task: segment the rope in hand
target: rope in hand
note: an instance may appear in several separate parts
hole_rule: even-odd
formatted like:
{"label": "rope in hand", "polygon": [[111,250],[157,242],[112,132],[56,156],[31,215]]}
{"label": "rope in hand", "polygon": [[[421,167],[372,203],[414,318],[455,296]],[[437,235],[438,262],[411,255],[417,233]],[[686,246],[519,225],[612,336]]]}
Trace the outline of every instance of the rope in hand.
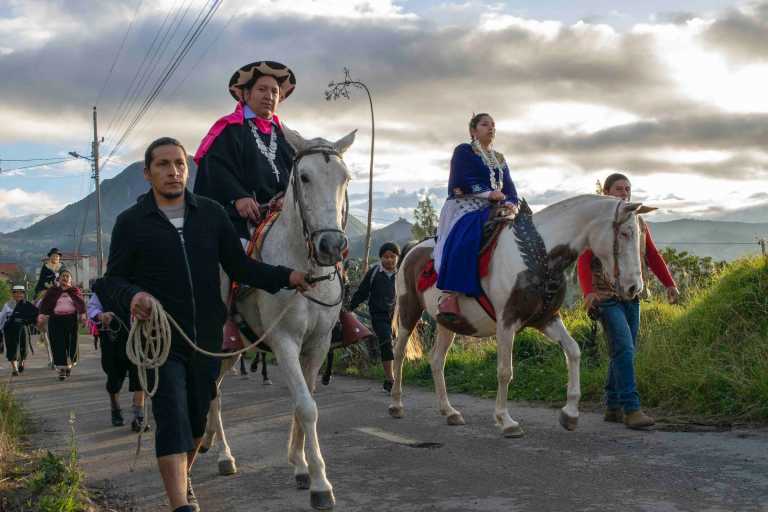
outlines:
{"label": "rope in hand", "polygon": [[[170,326],[173,326],[192,349],[207,356],[224,359],[237,356],[255,347],[268,337],[289,310],[300,293],[296,290],[284,307],[267,330],[254,342],[237,351],[227,352],[211,352],[201,348],[191,340],[171,315],[168,314],[157,300],[152,299],[149,317],[145,320],[134,318],[130,329],[126,346],[126,353],[129,360],[136,366],[140,384],[145,394],[143,412],[146,423],[148,418],[146,397],[153,398],[158,389],[159,381],[157,374],[159,368],[165,364],[170,353],[172,335]],[[134,472],[139,457],[141,446],[141,438],[145,429],[143,424],[139,431],[135,456],[129,471]],[[155,370],[155,377],[150,390],[148,375],[149,370]],[[116,315],[114,318],[128,330],[121,320]]]}

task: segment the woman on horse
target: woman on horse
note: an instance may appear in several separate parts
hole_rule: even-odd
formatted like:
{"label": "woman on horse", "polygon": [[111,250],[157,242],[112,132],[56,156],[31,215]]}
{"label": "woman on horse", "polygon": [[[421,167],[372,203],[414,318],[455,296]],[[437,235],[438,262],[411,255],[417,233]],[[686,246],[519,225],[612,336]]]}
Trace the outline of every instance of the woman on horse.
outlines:
{"label": "woman on horse", "polygon": [[483,226],[488,219],[493,204],[507,205],[512,215],[517,212],[519,200],[503,155],[493,149],[492,144],[495,137],[495,122],[489,114],[481,113],[473,116],[469,123],[470,143],[462,143],[455,148],[451,161],[447,199],[441,211],[434,258],[438,276],[437,288],[449,292],[440,302],[438,318],[443,323],[450,324],[462,322],[457,293],[475,297],[482,294],[478,264],[479,254],[481,247]]}
{"label": "woman on horse", "polygon": [[78,320],[84,324],[86,317],[86,306],[81,292],[79,288],[72,286],[72,275],[68,270],[64,270],[60,273],[58,284],[50,288],[46,293],[40,305],[40,313],[39,324],[48,319],[48,329],[53,355],[54,364],[59,370],[59,379],[63,380],[70,376],[72,367],[76,365],[78,360]]}
{"label": "woman on horse", "polygon": [[33,300],[39,299],[41,293],[54,286],[55,282],[59,277],[60,274],[65,268],[61,261],[62,255],[58,248],[53,248],[47,253],[48,259],[43,265],[40,272],[38,282],[35,288]]}
{"label": "woman on horse", "polygon": [[246,244],[250,237],[248,222],[257,225],[262,215],[261,210],[277,196],[283,194],[288,186],[291,168],[295,151],[285,138],[283,125],[277,115],[278,106],[295,90],[296,78],[292,70],[283,64],[271,61],[258,61],[243,66],[235,71],[229,81],[228,90],[237,105],[234,112],[217,120],[203,139],[193,159],[199,165],[194,188],[195,193],[216,200],[225,208],[239,235]]}
{"label": "woman on horse", "polygon": [[[640,316],[639,297],[627,302],[618,298],[609,283],[605,280],[601,263],[588,249],[578,259],[578,274],[586,309],[597,312],[609,342],[610,361],[605,393],[607,409],[604,417],[604,421],[623,423],[629,428],[640,429],[654,425],[655,420],[640,409],[640,400],[636,386],[634,360]],[[667,297],[670,303],[675,303],[680,294],[663,258],[656,248],[647,225],[639,218],[642,235],[640,242],[641,256],[651,270],[667,289]],[[624,174],[614,173],[607,177],[602,188],[603,193],[629,202],[631,195],[631,183]]]}

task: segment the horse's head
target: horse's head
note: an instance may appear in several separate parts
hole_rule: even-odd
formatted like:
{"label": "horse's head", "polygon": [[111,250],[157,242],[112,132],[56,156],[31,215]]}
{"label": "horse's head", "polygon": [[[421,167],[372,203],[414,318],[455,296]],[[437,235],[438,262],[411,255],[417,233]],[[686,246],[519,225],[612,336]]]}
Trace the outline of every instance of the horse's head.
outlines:
{"label": "horse's head", "polygon": [[620,200],[606,201],[606,214],[593,222],[593,228],[589,235],[589,245],[594,255],[599,258],[606,281],[611,283],[618,296],[623,300],[632,300],[643,290],[642,265],[640,254],[640,244],[642,233],[637,215],[655,210],[655,208],[642,205],[642,203],[631,203]]}
{"label": "horse's head", "polygon": [[286,139],[296,151],[290,186],[291,195],[297,206],[301,220],[305,238],[310,242],[312,256],[320,266],[330,266],[342,261],[344,252],[348,244],[344,230],[347,214],[347,187],[351,176],[341,156],[354,142],[356,130],[336,142],[331,142],[320,138],[306,140],[293,130],[284,129]]}

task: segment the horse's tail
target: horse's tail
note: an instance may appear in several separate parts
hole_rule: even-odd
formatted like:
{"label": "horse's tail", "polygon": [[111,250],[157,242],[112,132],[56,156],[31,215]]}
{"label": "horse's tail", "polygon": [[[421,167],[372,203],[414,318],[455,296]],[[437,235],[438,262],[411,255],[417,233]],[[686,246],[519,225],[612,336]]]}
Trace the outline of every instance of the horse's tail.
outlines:
{"label": "horse's tail", "polygon": [[[424,353],[424,346],[418,326],[412,330],[405,342],[405,359],[413,361],[421,358]],[[399,323],[399,310],[398,301],[396,301],[394,312],[391,324],[393,337],[396,343],[399,343],[398,339]]]}
{"label": "horse's tail", "polygon": [[418,359],[424,355],[423,344],[417,328],[424,309],[420,293],[417,288],[418,280],[425,263],[431,258],[433,243],[427,240],[405,245],[396,280],[396,301],[392,327],[396,337],[396,350],[403,351],[404,357],[411,360]]}

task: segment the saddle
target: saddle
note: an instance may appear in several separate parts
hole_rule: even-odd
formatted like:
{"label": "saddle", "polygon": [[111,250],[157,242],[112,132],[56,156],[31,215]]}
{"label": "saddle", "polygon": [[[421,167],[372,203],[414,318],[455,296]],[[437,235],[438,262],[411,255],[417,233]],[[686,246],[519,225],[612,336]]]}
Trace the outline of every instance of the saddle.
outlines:
{"label": "saddle", "polygon": [[[533,212],[523,198],[520,203],[518,213],[512,217],[503,205],[497,205],[492,208],[489,218],[483,226],[481,249],[478,255],[479,261],[479,274],[481,278],[488,276],[490,263],[498,242],[499,236],[504,229],[514,229],[519,249],[528,270],[536,276],[543,288],[544,302],[549,302],[550,296],[555,297],[561,286],[559,275],[551,275],[546,264],[549,259],[544,243],[534,225],[532,221]],[[424,266],[419,276],[417,286],[418,292],[423,292],[435,285],[438,278],[437,271],[434,267],[434,260],[430,259]],[[479,296],[475,298],[480,306],[493,321],[497,321],[496,312],[487,296],[484,292]]]}

